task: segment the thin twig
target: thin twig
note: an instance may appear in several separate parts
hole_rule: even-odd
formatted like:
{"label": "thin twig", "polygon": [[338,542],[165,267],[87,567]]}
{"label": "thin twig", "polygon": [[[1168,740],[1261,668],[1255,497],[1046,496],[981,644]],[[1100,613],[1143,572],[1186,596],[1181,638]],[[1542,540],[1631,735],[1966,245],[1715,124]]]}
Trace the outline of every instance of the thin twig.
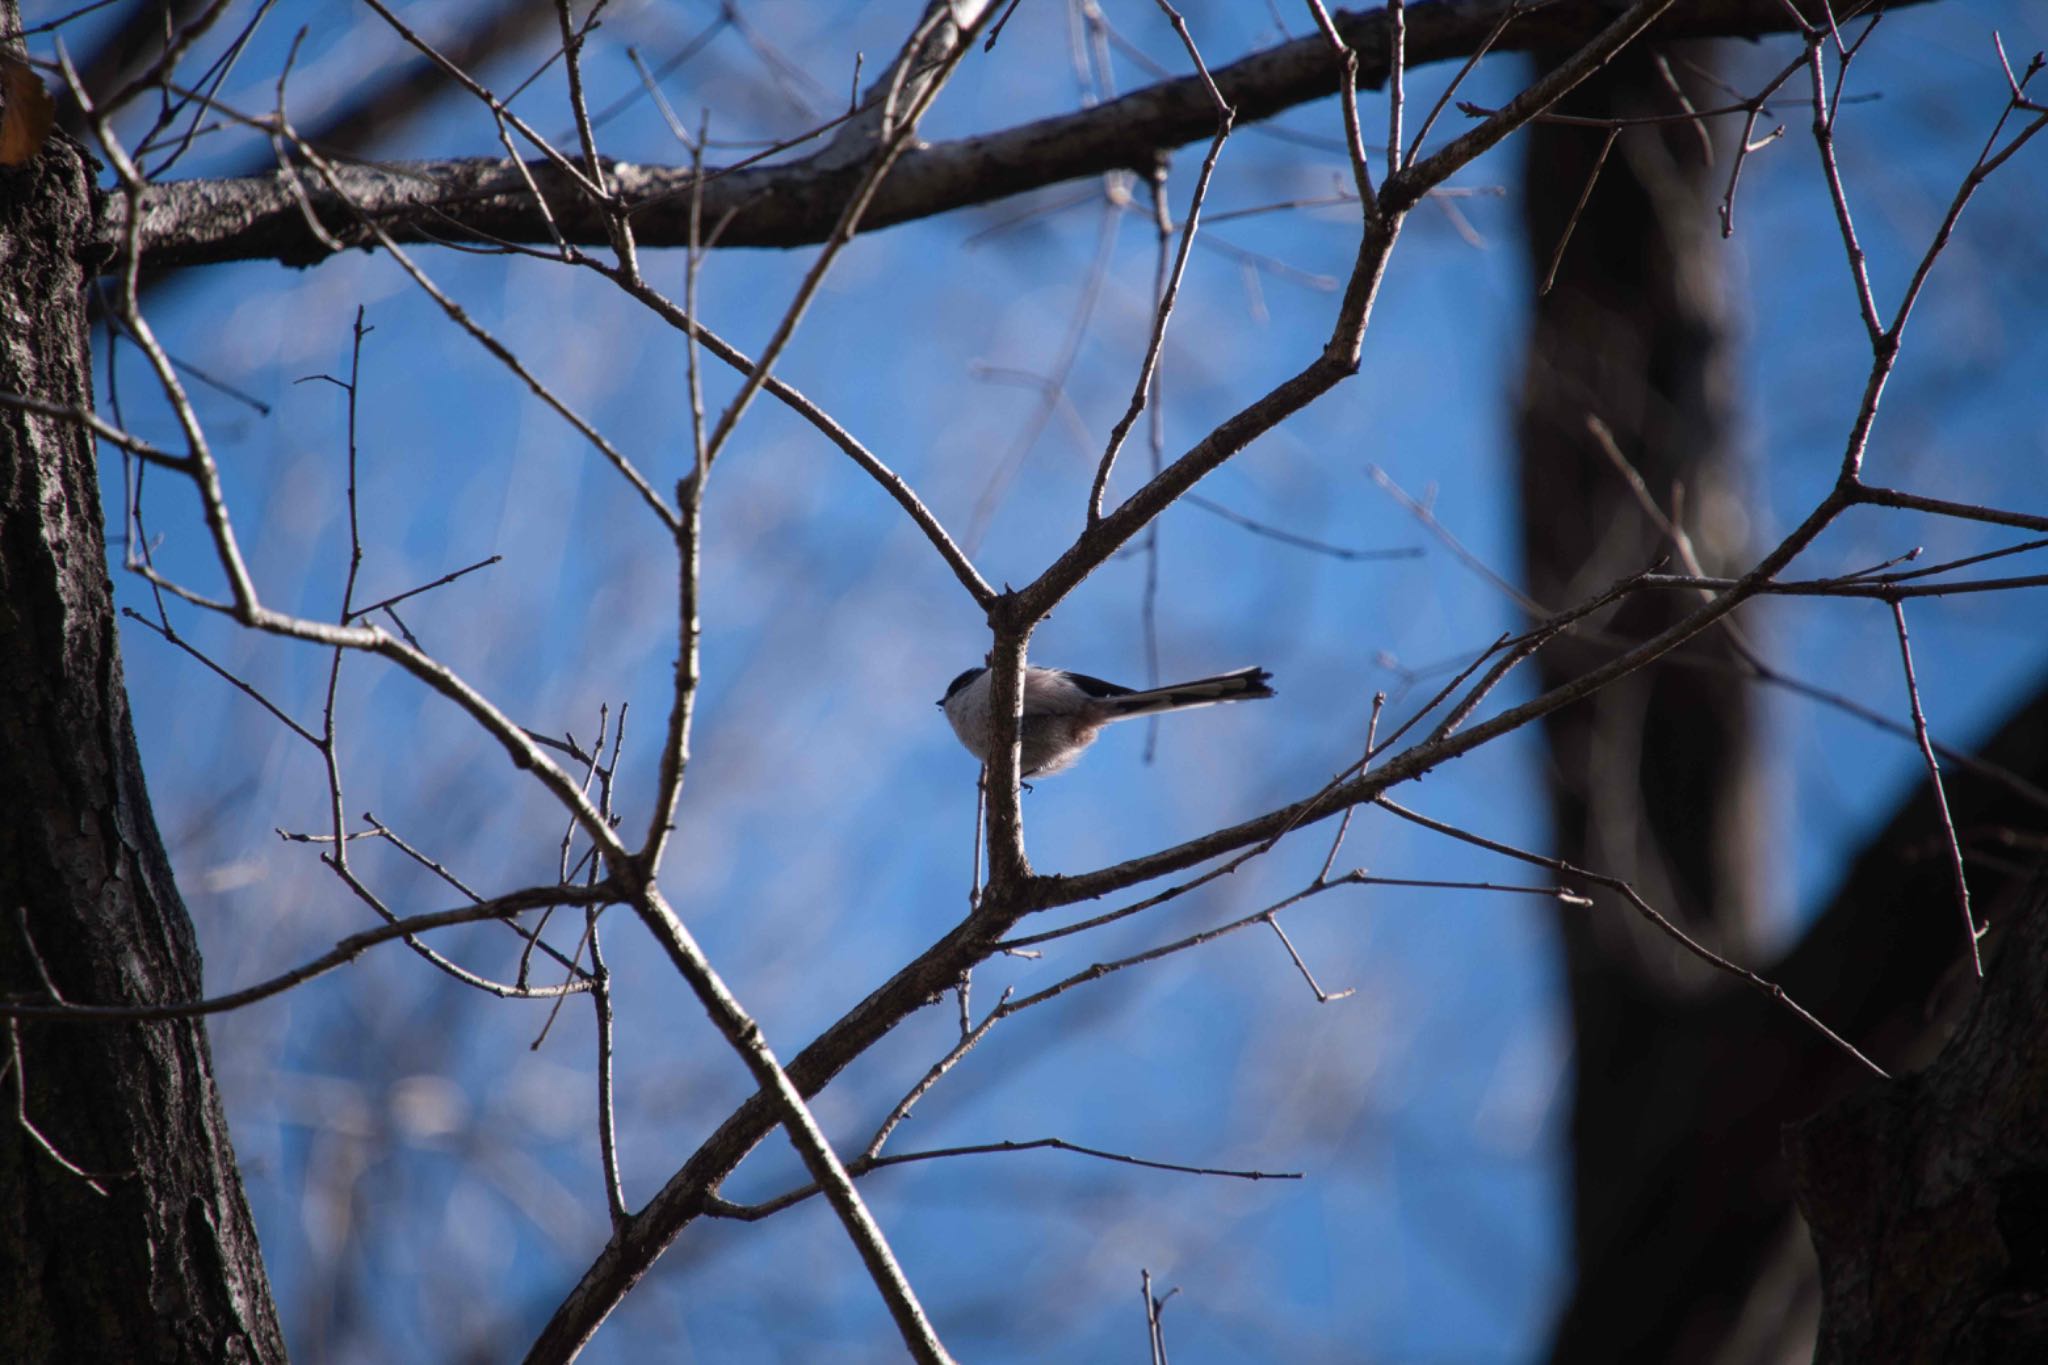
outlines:
{"label": "thin twig", "polygon": [[783,313],[755,365],[716,422],[706,442],[706,462],[714,463],[799,325],[837,256],[850,242],[884,178],[910,144],[922,118],[972,44],[968,33],[958,33],[950,48],[931,70],[918,73],[922,84],[904,108],[896,107],[916,60],[943,23],[950,23],[950,6],[932,6],[913,33],[893,71],[890,86],[880,105],[883,116],[882,140],[840,212],[832,230]]}
{"label": "thin twig", "polygon": [[144,354],[174,414],[188,450],[182,468],[198,494],[219,565],[229,585],[235,617],[245,625],[256,619],[257,595],[235,537],[216,460],[189,396],[170,360],[140,309],[141,203],[145,180],[114,134],[105,112],[95,107],[60,42],[56,51],[68,90],[89,121],[120,182],[128,212],[119,264],[118,312],[131,339]]}
{"label": "thin twig", "polygon": [[[762,384],[765,391],[786,405],[856,463],[905,511],[978,604],[987,607],[998,595],[936,517],[905,480],[813,401],[782,379],[771,375]],[[754,360],[697,320],[695,313],[672,302],[646,283],[611,275],[627,293],[736,371],[752,375],[758,368]],[[594,262],[584,262],[603,273],[609,273]]]}
{"label": "thin twig", "polygon": [[1410,495],[1378,464],[1369,464],[1366,471],[1376,484],[1404,507],[1422,527],[1438,539],[1457,558],[1505,594],[1528,614],[1539,618],[1549,614],[1548,609],[1525,594],[1468,549],[1437,519],[1430,508]]}
{"label": "thin twig", "polygon": [[1703,165],[1711,169],[1715,159],[1713,140],[1704,118],[1673,71],[1666,53],[1656,49],[1651,54],[1653,66],[1666,88],[1680,108],[1682,119],[1691,127],[1697,138]]}
{"label": "thin twig", "polygon": [[997,1005],[979,1025],[964,1031],[953,1047],[931,1067],[891,1110],[863,1150],[861,1159],[871,1161],[880,1156],[883,1147],[893,1132],[909,1115],[912,1109],[935,1084],[976,1046],[998,1022],[1007,1017],[1006,1008],[1015,990],[1007,987]]}
{"label": "thin twig", "polygon": [[1552,255],[1543,281],[1538,290],[1539,296],[1549,296],[1564,254],[1588,203],[1609,155],[1621,131],[1618,127],[1609,129],[1585,181],[1578,199],[1562,230]]}
{"label": "thin twig", "polygon": [[462,306],[446,294],[408,254],[376,218],[362,210],[348,195],[337,171],[328,160],[301,140],[295,144],[337,197],[350,206],[363,226],[412,280],[458,328],[464,331],[594,447],[672,534],[680,521],[679,514],[662,499],[633,462],[546,384],[507,345],[471,317]]}
{"label": "thin twig", "polygon": [[626,210],[613,193],[606,168],[599,154],[584,94],[581,55],[585,36],[602,11],[607,0],[595,0],[580,28],[573,23],[569,0],[555,0],[568,95],[582,152],[585,172],[596,191],[591,200],[603,217],[622,272],[638,274],[637,258],[630,219]]}
{"label": "thin twig", "polygon": [[1368,550],[1336,545],[1292,532],[1257,520],[1201,495],[1190,493],[1183,496],[1183,502],[1251,533],[1287,545],[1346,562],[1365,562],[1419,558],[1425,553],[1418,545],[1379,550]]}
{"label": "thin twig", "polygon": [[1153,327],[1127,409],[1113,428],[1090,490],[1087,517],[1090,526],[1100,522],[1104,496],[1119,450],[1146,404],[1165,339],[1167,328],[1198,228],[1201,210],[1220,154],[1234,124],[1235,112],[1216,88],[1182,17],[1164,0],[1157,0],[1171,21],[1211,93],[1217,108],[1218,128],[1204,157],[1181,229],[1180,246],[1154,311]]}
{"label": "thin twig", "polygon": [[[1146,688],[1162,686],[1158,617],[1163,545],[1160,525],[1156,522],[1148,528],[1142,544],[1144,572],[1140,598],[1140,629],[1146,667]],[[1163,305],[1173,260],[1172,243],[1173,231],[1167,189],[1167,164],[1164,159],[1156,162],[1148,182],[1155,236],[1155,264],[1152,299],[1155,312]],[[1165,373],[1156,368],[1151,381],[1151,402],[1147,425],[1147,479],[1158,476],[1165,457],[1166,428]],[[1147,717],[1142,761],[1149,767],[1156,757],[1161,715]]]}
{"label": "thin twig", "polygon": [[1703,963],[1745,982],[1779,1004],[1878,1079],[1889,1079],[1888,1073],[1790,997],[1783,988],[1703,946],[1646,901],[1626,880],[1582,868],[1566,861],[1524,850],[1424,816],[1381,795],[1374,798],[1376,804],[1401,818],[1451,838],[1607,888],[1627,901],[1638,913]]}
{"label": "thin twig", "polygon": [[1059,407],[1091,324],[1115,254],[1118,234],[1129,197],[1118,174],[1105,176],[1094,252],[1049,374],[1036,382],[1041,397],[1030,421],[1024,423],[997,461],[971,512],[965,539],[970,548],[978,546],[1018,471]]}
{"label": "thin twig", "polygon": [[1386,163],[1390,173],[1402,165],[1402,127],[1405,101],[1404,84],[1406,53],[1406,17],[1404,0],[1389,0],[1387,7],[1389,35],[1388,82],[1388,127],[1386,153]]}
{"label": "thin twig", "polygon": [[1402,165],[1404,169],[1416,161],[1423,143],[1444,109],[1469,75],[1499,39],[1513,19],[1530,6],[1526,0],[1512,0],[1502,10],[1494,26],[1468,57],[1440,95],[1414,136]]}
{"label": "thin twig", "polygon": [[1347,988],[1337,993],[1328,993],[1323,990],[1277,918],[1277,912],[1269,911],[1262,918],[1279,938],[1288,955],[1319,1003],[1325,1004],[1351,997],[1357,988]]}
{"label": "thin twig", "polygon": [[579,189],[594,201],[602,202],[606,197],[602,189],[585,175],[584,170],[510,110],[504,102],[406,25],[380,0],[365,0],[366,4],[374,11],[402,38],[487,107],[493,114],[516,130]]}
{"label": "thin twig", "polygon": [[503,562],[503,555],[493,554],[485,558],[445,574],[431,581],[368,605],[352,609],[345,618],[346,622],[392,606],[451,583],[474,572]]}
{"label": "thin twig", "polygon": [[121,610],[123,616],[135,622],[185,653],[257,704],[298,737],[317,748],[321,740],[252,685],[226,669],[186,640],[166,623],[152,621],[125,605]]}
{"label": "thin twig", "polygon": [[[1344,41],[1321,0],[1307,0],[1314,21],[1338,60],[1340,76],[1339,106],[1344,132],[1344,142],[1351,168],[1354,184],[1364,217],[1369,224],[1380,216],[1380,207],[1374,190],[1357,103],[1359,54]],[[1386,170],[1391,177],[1397,167],[1390,163]]]}
{"label": "thin twig", "polygon": [[1969,944],[1974,973],[1981,979],[1983,970],[1980,942],[1985,931],[1977,926],[1973,916],[1962,851],[1948,803],[1938,760],[1930,740],[1918,687],[1902,603],[1894,597],[1890,605],[1899,644],[1914,730],[1929,776],[1929,781],[1950,859],[1959,910]]}
{"label": "thin twig", "polygon": [[1872,346],[1882,345],[1885,335],[1870,282],[1866,256],[1858,237],[1837,162],[1834,138],[1834,117],[1828,103],[1822,42],[1816,37],[1808,40],[1807,61],[1811,80],[1813,116],[1811,130],[1820,155],[1823,173],[1846,253],[1860,315]]}
{"label": "thin twig", "polygon": [[[346,393],[344,462],[346,517],[349,541],[349,557],[344,576],[337,618],[341,626],[350,624],[354,593],[364,556],[362,544],[357,490],[358,474],[358,422],[361,350],[367,331],[364,324],[365,310],[359,303],[353,325],[349,379],[340,385]],[[348,869],[345,807],[342,784],[337,714],[339,680],[346,649],[339,643],[331,648],[322,713],[322,729],[318,743],[328,787],[330,828],[334,839],[332,865],[346,877]]]}
{"label": "thin twig", "polygon": [[[1375,752],[1378,725],[1387,700],[1385,691],[1375,691],[1367,724],[1367,737],[1358,763],[1350,772],[1362,772]],[[1344,810],[1323,863],[1317,874],[1317,882],[1327,880],[1347,836],[1357,807],[1348,805]]]}
{"label": "thin twig", "polygon": [[[1055,1136],[1028,1140],[1006,1140],[855,1159],[847,1167],[858,1178],[881,1168],[969,1156],[1007,1154],[1043,1150],[1060,1151],[1120,1164],[1174,1173],[1245,1180],[1297,1180],[1305,1178],[1302,1172],[1207,1167],[1148,1159],[1076,1143]],[[706,1211],[715,1217],[751,1222],[763,1219],[815,1196],[816,1185],[808,1184],[756,1204],[744,1205],[717,1198],[706,1199]]]}
{"label": "thin twig", "polygon": [[602,956],[596,908],[587,911],[587,933],[592,959],[592,993],[596,1017],[597,1059],[598,1135],[609,1216],[615,1234],[621,1229],[628,1215],[617,1156],[612,1071],[614,1046],[613,1015],[609,973]]}
{"label": "thin twig", "polygon": [[618,899],[614,889],[602,884],[595,888],[534,887],[508,893],[474,905],[406,917],[346,936],[327,952],[285,972],[233,992],[189,1002],[126,1006],[79,1003],[42,1004],[0,997],[0,1016],[58,1022],[152,1021],[201,1017],[234,1010],[276,995],[354,960],[373,946],[440,928],[505,917],[567,899],[590,905]]}
{"label": "thin twig", "polygon": [[[690,406],[691,468],[678,484],[676,497],[682,513],[675,540],[678,580],[677,655],[671,701],[654,796],[640,857],[649,875],[657,873],[675,826],[676,813],[688,772],[702,669],[701,589],[704,499],[714,452],[707,437],[699,342],[694,331],[685,333],[685,377]],[[685,311],[695,317],[704,252],[701,193],[693,193],[690,203],[689,242],[685,265]],[[710,137],[706,112],[692,154],[693,166],[701,171],[703,150]],[[637,279],[637,273],[622,272],[622,279]],[[701,176],[693,176],[693,186],[701,186]]]}
{"label": "thin twig", "polygon": [[9,1055],[4,1065],[0,1065],[0,1082],[11,1072],[15,1081],[17,1092],[15,1111],[16,1124],[55,1164],[79,1180],[96,1195],[105,1197],[110,1193],[102,1181],[117,1178],[109,1174],[97,1174],[89,1171],[67,1157],[40,1129],[30,1118],[28,1110],[28,1084],[24,1052],[17,1018],[8,1018]]}
{"label": "thin twig", "polygon": [[1038,1150],[1052,1150],[1086,1156],[1114,1163],[1168,1172],[1254,1181],[1265,1180],[1299,1180],[1305,1178],[1302,1172],[1210,1167],[1148,1159],[1081,1144],[1054,1137],[1029,1140],[1010,1140],[958,1146],[878,1157],[871,1165],[875,1168],[969,1155],[1004,1154]]}

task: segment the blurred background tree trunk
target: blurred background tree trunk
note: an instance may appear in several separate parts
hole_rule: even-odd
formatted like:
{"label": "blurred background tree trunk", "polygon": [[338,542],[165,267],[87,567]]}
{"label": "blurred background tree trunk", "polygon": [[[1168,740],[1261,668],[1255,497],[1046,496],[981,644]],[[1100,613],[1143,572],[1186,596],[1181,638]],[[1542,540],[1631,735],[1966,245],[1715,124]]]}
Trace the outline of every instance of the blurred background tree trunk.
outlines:
{"label": "blurred background tree trunk", "polygon": [[[1525,571],[1530,596],[1550,608],[1579,599],[1674,552],[1588,426],[1598,419],[1668,516],[1676,509],[1708,573],[1733,568],[1749,548],[1742,520],[1726,511],[1743,502],[1736,344],[1721,244],[1712,234],[1714,168],[1700,130],[1677,123],[1629,128],[1611,142],[1604,130],[1547,123],[1531,130],[1523,202],[1530,271],[1539,290],[1556,258],[1554,285],[1535,304],[1518,413]],[[1691,1080],[1674,1074],[1672,1018],[1688,998],[1723,986],[1614,896],[1595,891],[1596,906],[1557,914],[1577,1053],[1571,1123],[1575,1252],[1589,1317],[1568,1310],[1555,1345],[1556,1360],[1612,1359],[1610,1341],[1663,1360],[1707,1360],[1741,1313],[1745,1274],[1691,1281],[1707,1327],[1682,1327],[1670,1297],[1642,1281],[1679,1273],[1668,1257],[1700,1228],[1661,1228],[1658,1257],[1643,1255],[1645,1201],[1689,1107],[1659,1099],[1662,1089]],[[1670,663],[1635,675],[1547,721],[1556,850],[1564,859],[1627,878],[1689,933],[1737,960],[1750,961],[1766,865],[1755,701],[1722,632],[1711,633]],[[1619,119],[1683,112],[1677,90],[1700,91],[1693,63],[1713,60],[1710,47],[1642,53],[1614,64],[1569,102],[1570,114]],[[1679,596],[1641,594],[1594,619],[1589,630],[1539,656],[1546,687],[1578,674],[1628,641],[1656,633],[1693,605]],[[1726,1196],[1697,1205],[1693,1218],[1744,1222],[1759,1242],[1786,1242],[1783,1192],[1753,1207],[1731,1171]],[[1802,1271],[1781,1287],[1773,1319],[1791,1334],[1812,1314],[1812,1274]],[[1598,162],[1598,178],[1575,223],[1571,219]],[[1698,1277],[1709,1264],[1689,1254],[1684,1274]]]}
{"label": "blurred background tree trunk", "polygon": [[[1699,965],[1616,898],[1595,890],[1595,907],[1557,910],[1576,1053],[1570,1132],[1576,1285],[1555,1326],[1551,1359],[1723,1362],[1809,1359],[1820,1310],[1820,1281],[1809,1236],[1795,1209],[1782,1129],[1860,1083],[1858,1072],[1760,996]],[[1536,300],[1517,411],[1526,585],[1539,604],[1557,608],[1677,554],[1588,424],[1601,421],[1658,506],[1686,532],[1706,574],[1738,571],[1750,553],[1735,326],[1717,212],[1732,152],[1685,121],[1608,130],[1551,123],[1532,130],[1523,198],[1532,282],[1539,290],[1556,259],[1554,287]],[[1770,977],[1890,1068],[1924,1061],[1949,1024],[1971,992],[1939,993],[1943,977],[1967,959],[1930,796],[1923,789],[1872,844],[1797,948],[1766,968],[1759,934],[1772,863],[1794,851],[1770,836],[1758,685],[1726,632],[1718,632],[1546,721],[1556,854],[1625,879],[1693,936]],[[1684,45],[1628,55],[1569,99],[1563,112],[1599,118],[1657,118],[1726,102],[1711,45]],[[1668,624],[1693,604],[1678,595],[1636,595],[1539,657],[1545,687],[1557,684]],[[2039,825],[2038,795],[1952,771],[1949,789],[1959,828],[1989,830]],[[2047,695],[2026,706],[1984,750],[1987,757],[2040,782]],[[2024,872],[1972,868],[1980,906],[2011,903]]]}

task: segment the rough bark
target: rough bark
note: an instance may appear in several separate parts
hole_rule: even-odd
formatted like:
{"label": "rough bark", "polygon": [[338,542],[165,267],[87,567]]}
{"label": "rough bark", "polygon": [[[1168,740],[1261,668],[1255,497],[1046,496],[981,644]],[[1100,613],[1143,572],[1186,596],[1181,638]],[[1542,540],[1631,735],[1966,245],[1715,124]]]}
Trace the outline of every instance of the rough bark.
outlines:
{"label": "rough bark", "polygon": [[[203,1026],[190,1022],[118,1026],[20,1023],[6,1054],[0,1166],[0,1359],[24,1361],[282,1361],[284,1348],[216,1090]],[[135,1004],[195,998],[202,993],[199,954],[152,818],[127,710],[91,440],[72,424],[0,408],[0,994],[36,998],[50,985],[69,999]],[[0,176],[0,389],[70,406],[92,405],[79,244],[91,220],[91,177],[83,154],[60,137],[26,167]],[[77,1169],[66,1169],[35,1134]]]}
{"label": "rough bark", "polygon": [[1825,1300],[1816,1361],[1942,1362],[1953,1365],[2048,1359],[2048,876],[2037,878],[1988,970],[1985,987],[1960,1031],[1928,1070],[1890,1085],[1866,1087],[1795,1129],[1788,1143],[1799,1194],[1820,1258]]}

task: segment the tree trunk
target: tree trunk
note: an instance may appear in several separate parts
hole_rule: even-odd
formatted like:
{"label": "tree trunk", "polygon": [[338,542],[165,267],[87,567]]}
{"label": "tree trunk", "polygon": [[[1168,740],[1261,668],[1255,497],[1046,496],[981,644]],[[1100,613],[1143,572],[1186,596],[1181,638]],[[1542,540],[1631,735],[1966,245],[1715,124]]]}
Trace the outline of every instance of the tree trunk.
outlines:
{"label": "tree trunk", "polygon": [[1802,1209],[1811,1224],[1826,1293],[1816,1362],[1948,1362],[1959,1365],[2048,1360],[2048,912],[2048,875],[2037,879],[1988,970],[1985,986],[1964,1026],[1930,1069],[1889,1086],[1870,1086],[1795,1129],[1788,1142]]}
{"label": "tree trunk", "polygon": [[[1821,1310],[1821,1284],[1782,1148],[1783,1128],[1869,1078],[1774,1002],[1694,963],[1612,897],[1558,914],[1577,1049],[1571,1137],[1576,1284],[1552,1335],[1552,1359],[1715,1363],[1807,1359]],[[1733,334],[1724,293],[1715,207],[1727,164],[1710,167],[1691,124],[1630,127],[1617,139],[1560,261],[1554,290],[1536,305],[1519,417],[1528,591],[1552,608],[1578,600],[1674,551],[1586,427],[1598,416],[1667,514],[1683,486],[1683,522],[1709,574],[1747,562],[1727,508],[1740,506]],[[1888,1066],[1927,1058],[1969,993],[1941,991],[1967,957],[1932,799],[1924,786],[1857,861],[1833,903],[1780,963],[1759,964],[1754,940],[1766,847],[1752,688],[1723,634],[1548,719],[1558,854],[1627,879],[1690,933],[1765,975]],[[1606,137],[1605,130],[1552,125],[1534,128],[1524,200],[1534,280],[1541,283]],[[1694,605],[1676,596],[1639,595],[1543,657],[1546,687],[1566,680]],[[1623,59],[1576,95],[1567,112],[1601,117],[1668,115],[1680,107],[1652,53]],[[1955,822],[1965,831],[2039,828],[2040,797],[1948,767]],[[2048,772],[2048,691],[2021,709],[1983,753],[2040,786]],[[1982,863],[1971,870],[1980,906],[2011,903],[2026,875]],[[1669,63],[1699,108],[1717,100],[1690,76],[1712,57],[1692,46]]]}
{"label": "tree trunk", "polygon": [[[116,1025],[26,1022],[0,1036],[6,1107],[0,1173],[0,1359],[12,1361],[282,1361],[285,1351],[214,1083],[203,1025],[193,1022]],[[0,408],[0,992],[18,999],[46,999],[50,987],[72,1002],[143,1005],[198,997],[202,978],[192,931],[152,819],[126,704],[91,438],[71,422]],[[91,175],[80,149],[60,136],[24,167],[0,171],[0,389],[83,410],[92,402],[83,290],[88,278],[75,255],[93,215]],[[19,28],[12,3],[0,5],[0,30]]]}
{"label": "tree trunk", "polygon": [[[1721,509],[1741,503],[1735,352],[1713,210],[1716,177],[1693,124],[1630,127],[1614,142],[1576,224],[1570,223],[1607,138],[1603,130],[1544,124],[1531,129],[1523,204],[1533,280],[1539,288],[1557,258],[1554,288],[1536,302],[1519,412],[1526,584],[1532,597],[1555,610],[1674,553],[1670,539],[1646,512],[1587,424],[1598,418],[1666,514],[1676,513],[1710,574],[1738,563],[1748,548]],[[1558,913],[1578,1062],[1571,1128],[1575,1254],[1590,1317],[1568,1310],[1553,1346],[1556,1359],[1710,1360],[1743,1312],[1752,1265],[1743,1257],[1724,1283],[1730,1230],[1744,1228],[1743,1242],[1783,1240],[1788,1200],[1781,1189],[1754,1208],[1740,1188],[1711,1187],[1732,1204],[1668,1207],[1660,1228],[1645,1226],[1643,1205],[1692,1113],[1681,1092],[1695,1081],[1674,1053],[1678,1019],[1726,986],[1612,896],[1595,892],[1596,906]],[[1719,633],[1547,720],[1553,815],[1559,856],[1626,878],[1691,935],[1744,960],[1757,916],[1764,859],[1753,697],[1723,634]],[[1676,594],[1638,594],[1542,655],[1545,687],[1556,685],[1669,624],[1696,604]],[[1681,111],[1652,51],[1626,55],[1568,100],[1568,113],[1627,118]],[[1685,1246],[1690,1302],[1656,1283]],[[1782,1290],[1773,1320],[1788,1318],[1803,1288]],[[1681,56],[1710,65],[1711,49],[1693,44]]]}

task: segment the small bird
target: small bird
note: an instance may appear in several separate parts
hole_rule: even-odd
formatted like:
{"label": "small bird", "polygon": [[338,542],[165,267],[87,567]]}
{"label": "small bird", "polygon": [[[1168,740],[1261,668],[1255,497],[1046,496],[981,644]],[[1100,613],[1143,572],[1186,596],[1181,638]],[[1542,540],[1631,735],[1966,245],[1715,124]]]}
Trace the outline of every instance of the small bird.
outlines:
{"label": "small bird", "polygon": [[[1273,697],[1268,671],[1255,667],[1159,688],[1138,691],[1082,674],[1057,669],[1026,667],[1024,679],[1021,727],[1021,777],[1046,776],[1067,769],[1093,741],[1104,725],[1117,720],[1226,702]],[[990,671],[986,666],[965,671],[952,681],[939,703],[962,744],[978,759],[987,760],[991,728]]]}

